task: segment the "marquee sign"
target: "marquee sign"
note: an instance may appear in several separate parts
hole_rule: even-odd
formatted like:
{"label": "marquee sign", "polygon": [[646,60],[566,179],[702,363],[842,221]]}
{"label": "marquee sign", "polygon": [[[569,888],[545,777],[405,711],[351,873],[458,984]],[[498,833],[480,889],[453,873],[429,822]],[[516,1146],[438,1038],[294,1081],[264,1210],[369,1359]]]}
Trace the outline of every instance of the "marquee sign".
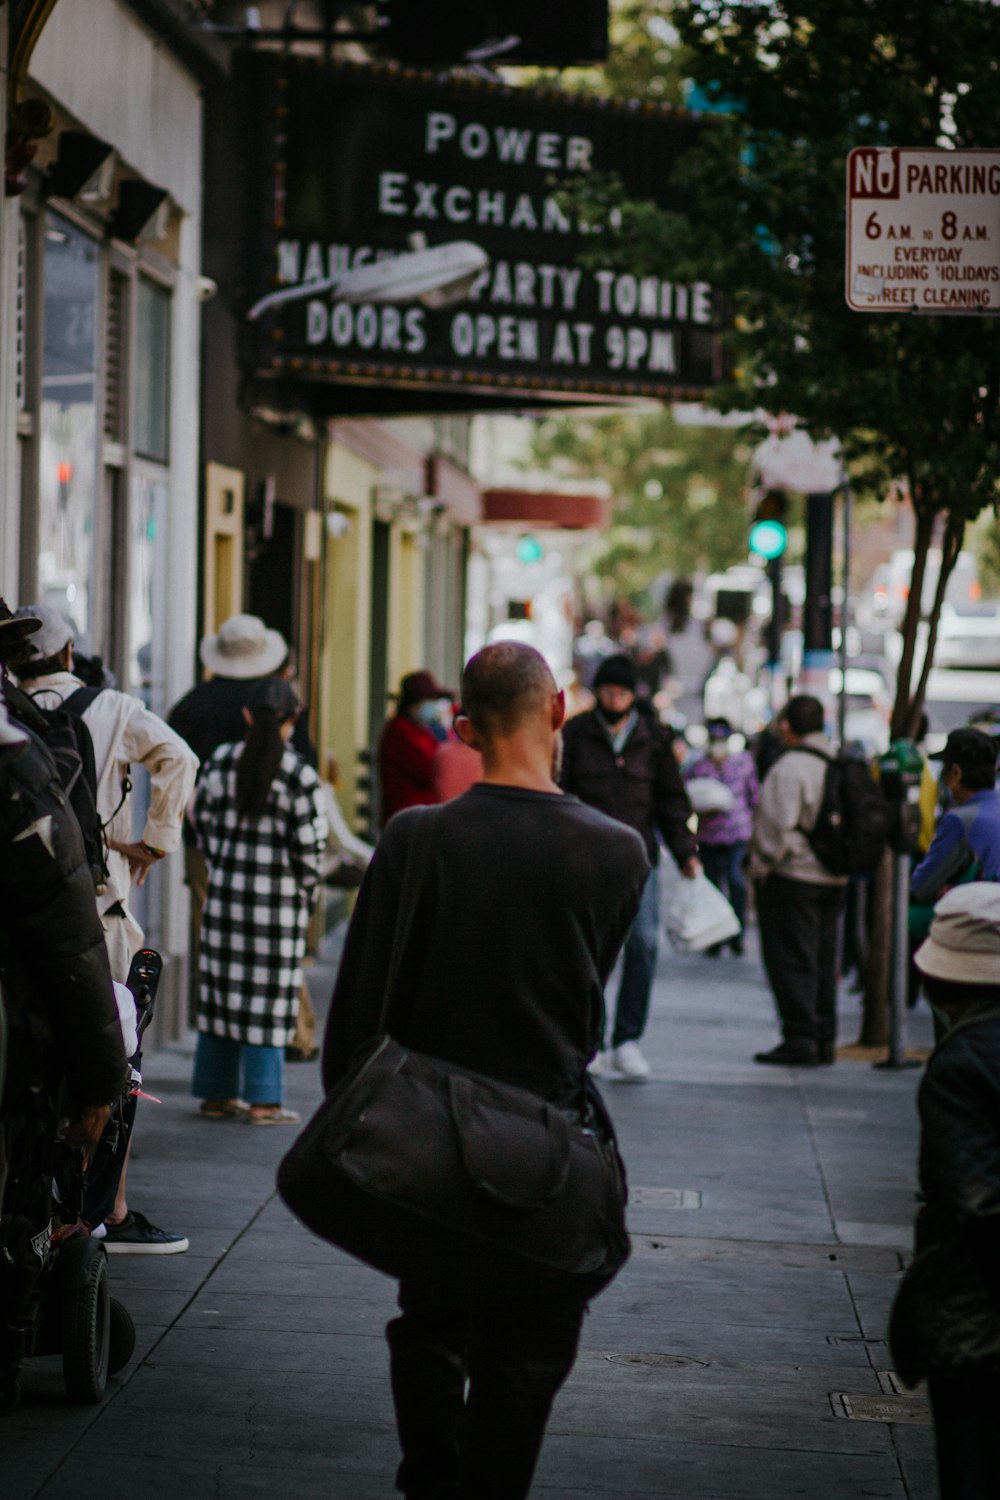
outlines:
{"label": "marquee sign", "polygon": [[[244,59],[247,113],[257,129],[259,169],[251,193],[247,352],[255,376],[300,388],[365,384],[434,391],[452,404],[488,406],[491,400],[693,396],[704,392],[720,374],[714,299],[707,283],[678,283],[666,265],[658,275],[640,277],[579,258],[600,239],[570,217],[558,189],[588,173],[619,173],[631,197],[681,207],[672,179],[678,158],[697,138],[698,121],[667,110],[468,81],[443,80],[399,68],[327,64],[260,53]],[[412,251],[414,235],[431,249],[448,245],[486,263],[470,281],[464,300],[445,304],[433,290],[407,301],[338,297],[337,278]]]}

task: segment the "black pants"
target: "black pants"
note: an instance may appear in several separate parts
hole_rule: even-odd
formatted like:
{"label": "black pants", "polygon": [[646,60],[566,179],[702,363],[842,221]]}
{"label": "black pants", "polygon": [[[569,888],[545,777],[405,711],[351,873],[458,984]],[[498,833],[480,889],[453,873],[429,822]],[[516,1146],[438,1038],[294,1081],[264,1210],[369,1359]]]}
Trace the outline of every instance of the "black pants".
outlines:
{"label": "black pants", "polygon": [[940,1500],[995,1500],[1000,1488],[1000,1372],[992,1370],[982,1373],[929,1381],[929,1390],[934,1420],[938,1464]]}
{"label": "black pants", "polygon": [[831,1059],[836,1032],[837,925],[844,895],[843,888],[799,881],[772,874],[757,885],[757,907],[763,960],[779,1013],[784,1040],[790,1045]]}
{"label": "black pants", "polygon": [[392,1389],[403,1459],[396,1482],[409,1500],[522,1500],[529,1492],[552,1402],[574,1363],[585,1304],[544,1288],[485,1286],[454,1292],[402,1282],[399,1294],[400,1316],[388,1324]]}

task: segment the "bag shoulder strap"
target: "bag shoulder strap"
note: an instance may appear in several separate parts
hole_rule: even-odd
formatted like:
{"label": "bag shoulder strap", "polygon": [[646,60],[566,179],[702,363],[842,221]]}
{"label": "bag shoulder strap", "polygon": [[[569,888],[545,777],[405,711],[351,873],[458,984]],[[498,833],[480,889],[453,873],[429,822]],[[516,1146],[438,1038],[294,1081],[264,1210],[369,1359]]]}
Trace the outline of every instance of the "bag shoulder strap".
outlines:
{"label": "bag shoulder strap", "polygon": [[385,1028],[388,1013],[397,988],[404,952],[410,936],[430,863],[436,809],[423,808],[412,819],[412,834],[406,854],[400,898],[386,982],[381,1001],[377,1031],[382,1032]]}
{"label": "bag shoulder strap", "polygon": [[61,706],[70,712],[82,717],[86,710],[100,694],[103,688],[84,685],[76,689],[63,700]]}
{"label": "bag shoulder strap", "polygon": [[784,755],[802,753],[818,758],[828,765],[841,762],[838,754],[831,755],[814,746],[796,745],[787,747],[781,754]]}

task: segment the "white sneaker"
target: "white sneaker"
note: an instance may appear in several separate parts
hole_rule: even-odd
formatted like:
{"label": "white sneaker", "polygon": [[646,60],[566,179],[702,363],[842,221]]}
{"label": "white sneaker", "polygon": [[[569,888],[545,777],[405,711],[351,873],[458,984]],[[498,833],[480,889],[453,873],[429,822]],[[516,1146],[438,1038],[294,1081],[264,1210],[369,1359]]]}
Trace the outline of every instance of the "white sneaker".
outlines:
{"label": "white sneaker", "polygon": [[614,1049],[612,1055],[612,1065],[616,1073],[629,1081],[638,1082],[645,1081],[650,1077],[651,1069],[636,1041],[627,1041]]}
{"label": "white sneaker", "polygon": [[587,1072],[594,1077],[602,1077],[605,1073],[605,1062],[607,1054],[602,1051],[598,1051],[587,1067]]}

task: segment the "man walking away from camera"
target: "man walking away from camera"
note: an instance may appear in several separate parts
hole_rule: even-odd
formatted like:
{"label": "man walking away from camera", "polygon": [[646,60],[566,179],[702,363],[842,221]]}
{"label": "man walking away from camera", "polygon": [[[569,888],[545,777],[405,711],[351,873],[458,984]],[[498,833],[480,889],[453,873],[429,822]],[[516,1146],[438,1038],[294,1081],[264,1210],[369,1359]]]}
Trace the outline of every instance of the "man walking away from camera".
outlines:
{"label": "man walking away from camera", "polygon": [[[528,646],[507,641],[486,647],[465,668],[458,733],[484,756],[484,780],[441,808],[402,811],[388,824],[360,892],[332,1002],[322,1062],[328,1090],[345,1075],[358,1048],[376,1034],[408,850],[420,819],[433,818],[431,861],[400,971],[404,977],[398,1040],[420,1052],[527,1089],[563,1110],[583,1108],[587,1065],[599,1043],[604,985],[636,910],[649,865],[640,838],[561,791],[552,776],[565,703],[542,656]],[[574,1362],[585,1302],[557,1276],[525,1269],[487,1278],[474,1261],[458,1285],[433,1264],[400,1282],[400,1316],[388,1325],[392,1388],[403,1458],[396,1485],[411,1500],[516,1500],[528,1494],[551,1404]]]}
{"label": "man walking away from camera", "polygon": [[564,753],[560,780],[564,789],[607,815],[634,828],[644,840],[651,867],[638,912],[625,942],[622,973],[611,1040],[611,1063],[616,1073],[630,1081],[643,1082],[651,1072],[639,1045],[646,1026],[658,952],[659,932],[658,837],[662,837],[685,877],[692,878],[700,871],[696,840],[687,825],[692,811],[667,732],[663,730],[650,709],[637,703],[636,669],[628,655],[615,655],[600,663],[592,684],[597,706],[569,721],[564,732]]}
{"label": "man walking away from camera", "polygon": [[779,717],[778,729],[784,748],[764,777],[748,852],[748,872],[755,885],[762,955],[782,1026],[782,1041],[776,1048],[755,1055],[756,1062],[782,1066],[813,1066],[833,1063],[836,1031],[837,925],[849,877],[832,874],[814,854],[807,835],[815,826],[823,798],[828,761],[834,757],[834,747],[825,735],[823,705],[814,696],[793,696]]}

